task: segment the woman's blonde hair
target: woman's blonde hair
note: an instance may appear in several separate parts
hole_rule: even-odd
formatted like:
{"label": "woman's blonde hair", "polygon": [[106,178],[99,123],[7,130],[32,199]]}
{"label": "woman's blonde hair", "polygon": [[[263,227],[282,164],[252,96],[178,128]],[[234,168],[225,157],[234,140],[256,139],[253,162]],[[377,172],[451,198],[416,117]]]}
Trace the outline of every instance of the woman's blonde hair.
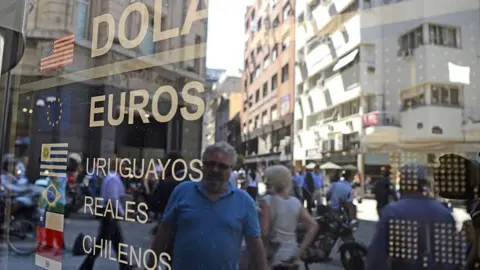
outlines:
{"label": "woman's blonde hair", "polygon": [[282,192],[290,188],[292,184],[292,179],[291,172],[286,166],[282,165],[274,165],[269,167],[265,170],[264,175],[267,185],[271,186],[277,193]]}

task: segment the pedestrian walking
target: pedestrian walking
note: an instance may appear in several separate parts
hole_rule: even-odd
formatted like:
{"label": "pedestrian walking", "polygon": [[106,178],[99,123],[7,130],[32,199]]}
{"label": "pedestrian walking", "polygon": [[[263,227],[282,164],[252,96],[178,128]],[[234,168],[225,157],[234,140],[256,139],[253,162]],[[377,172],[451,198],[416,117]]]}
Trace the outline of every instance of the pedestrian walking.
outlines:
{"label": "pedestrian walking", "polygon": [[247,176],[247,192],[255,201],[258,194],[258,187],[262,177],[260,169],[258,165],[255,168],[250,171]]}
{"label": "pedestrian walking", "polygon": [[[282,165],[274,165],[266,169],[265,174],[266,182],[273,187],[275,194],[265,196],[260,202],[261,212],[261,224],[263,241],[266,246],[267,254],[271,266],[273,270],[289,270],[298,269],[301,256],[313,240],[318,230],[318,225],[302,204],[297,198],[290,196],[290,192],[292,188],[291,171],[286,167]],[[307,230],[307,233],[299,246],[297,242],[296,229],[299,222],[303,224]]]}
{"label": "pedestrian walking", "polygon": [[229,183],[230,175],[237,159],[237,154],[234,148],[226,142],[220,142],[207,147],[202,157],[203,165],[203,178],[200,182],[188,181],[179,185],[174,189],[164,213],[161,224],[152,244],[152,248],[157,255],[165,251],[166,247],[172,239],[172,234],[174,234],[172,269],[177,270],[184,270],[238,269],[242,239],[245,239],[246,245],[257,269],[266,270],[266,260],[260,233],[259,218],[255,203],[247,193]]}
{"label": "pedestrian walking", "polygon": [[[103,200],[104,208],[108,201],[111,203],[121,216],[125,216],[125,212],[122,201],[125,195],[125,188],[120,176],[115,170],[117,166],[115,157],[108,159],[111,161],[109,168],[111,168],[110,172],[105,176],[102,182],[100,196]],[[93,246],[93,250],[102,246],[102,241],[108,240],[112,242],[112,247],[118,247],[120,243],[124,243],[122,231],[118,220],[110,215],[105,216],[100,218],[100,225],[96,242]],[[79,269],[80,270],[92,270],[96,259],[100,253],[100,250],[93,251],[88,254]],[[129,265],[121,263],[121,261],[129,261],[126,253],[122,254],[117,254],[120,270],[132,269],[133,268]]]}
{"label": "pedestrian walking", "polygon": [[397,195],[394,187],[391,182],[390,167],[383,167],[382,170],[383,177],[374,182],[373,191],[377,205],[377,213],[380,218],[382,213],[381,213],[383,208],[391,201],[397,199]]}
{"label": "pedestrian walking", "polygon": [[292,186],[293,194],[299,199],[303,206],[304,198],[303,194],[304,180],[304,176],[302,175],[298,172],[296,172],[294,167],[291,167],[292,183],[293,181]]}
{"label": "pedestrian walking", "polygon": [[316,203],[316,206],[323,204],[323,197],[324,183],[324,179],[323,174],[320,169],[320,166],[317,164],[314,169],[313,173],[312,174],[314,182],[313,181],[314,186],[314,190],[313,197]]}
{"label": "pedestrian walking", "polygon": [[397,270],[423,269],[428,270],[450,270],[459,269],[460,261],[456,265],[455,260],[444,258],[458,258],[455,252],[461,251],[461,244],[454,241],[461,238],[456,236],[456,223],[450,211],[438,201],[428,195],[430,186],[425,166],[418,164],[408,164],[401,168],[401,183],[412,190],[402,190],[402,196],[400,200],[389,204],[383,208],[381,217],[377,225],[377,229],[369,248],[367,262],[367,270],[382,270],[386,269]]}

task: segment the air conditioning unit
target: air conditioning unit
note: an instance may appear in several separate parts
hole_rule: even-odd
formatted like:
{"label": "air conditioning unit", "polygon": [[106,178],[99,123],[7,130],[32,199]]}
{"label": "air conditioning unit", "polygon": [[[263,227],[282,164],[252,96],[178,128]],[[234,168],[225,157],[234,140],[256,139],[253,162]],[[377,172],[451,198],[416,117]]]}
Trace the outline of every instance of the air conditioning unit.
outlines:
{"label": "air conditioning unit", "polygon": [[414,55],[414,49],[410,48],[406,50],[405,49],[404,57],[410,57]]}

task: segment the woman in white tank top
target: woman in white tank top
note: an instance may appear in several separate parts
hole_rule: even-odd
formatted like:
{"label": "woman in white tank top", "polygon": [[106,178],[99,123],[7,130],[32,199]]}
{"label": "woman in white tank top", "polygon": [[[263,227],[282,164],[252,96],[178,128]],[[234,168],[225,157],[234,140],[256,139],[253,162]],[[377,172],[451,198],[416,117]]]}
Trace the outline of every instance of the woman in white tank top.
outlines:
{"label": "woman in white tank top", "polygon": [[[265,196],[260,203],[261,211],[261,223],[262,235],[265,243],[272,242],[278,243],[279,245],[270,262],[272,269],[276,270],[289,269],[297,269],[300,257],[313,240],[318,230],[318,225],[309,213],[303,207],[301,202],[295,197],[290,196],[290,192],[292,187],[291,174],[290,170],[286,167],[282,165],[277,165],[267,168],[264,175],[267,183],[272,186],[276,194]],[[296,229],[298,222],[303,223],[308,231],[300,245],[297,244]]]}

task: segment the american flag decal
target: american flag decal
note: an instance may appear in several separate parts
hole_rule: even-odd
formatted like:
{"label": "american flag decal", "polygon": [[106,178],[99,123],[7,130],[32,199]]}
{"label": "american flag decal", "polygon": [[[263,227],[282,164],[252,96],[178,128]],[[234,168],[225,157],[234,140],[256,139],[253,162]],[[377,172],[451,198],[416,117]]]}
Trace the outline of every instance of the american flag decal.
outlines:
{"label": "american flag decal", "polygon": [[65,66],[73,62],[74,52],[74,33],[69,34],[58,38],[52,43],[47,43],[42,49],[42,56],[40,66],[40,71],[45,71]]}

